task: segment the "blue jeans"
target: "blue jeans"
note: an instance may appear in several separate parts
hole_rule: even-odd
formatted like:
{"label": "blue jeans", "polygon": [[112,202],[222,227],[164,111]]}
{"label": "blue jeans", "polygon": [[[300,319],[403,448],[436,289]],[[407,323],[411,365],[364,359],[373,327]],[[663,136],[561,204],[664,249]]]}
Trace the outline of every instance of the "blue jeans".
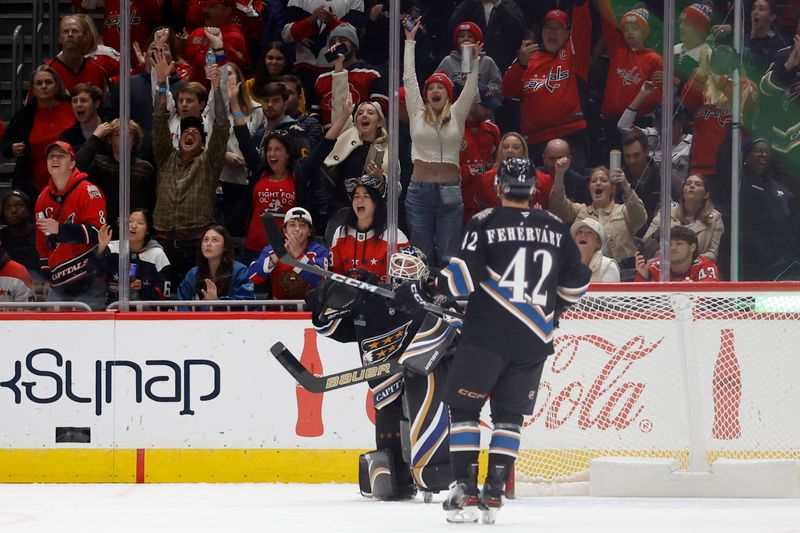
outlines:
{"label": "blue jeans", "polygon": [[417,181],[412,177],[405,199],[406,216],[410,233],[409,237],[412,244],[420,248],[427,256],[431,266],[440,268],[449,262],[450,257],[457,255],[459,248],[464,207],[459,182],[437,183],[429,183]]}

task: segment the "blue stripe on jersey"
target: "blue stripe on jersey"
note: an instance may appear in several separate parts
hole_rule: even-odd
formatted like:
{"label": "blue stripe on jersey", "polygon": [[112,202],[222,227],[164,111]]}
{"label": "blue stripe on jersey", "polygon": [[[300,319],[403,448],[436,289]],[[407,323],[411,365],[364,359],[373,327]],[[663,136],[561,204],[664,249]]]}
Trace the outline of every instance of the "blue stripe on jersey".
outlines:
{"label": "blue stripe on jersey", "polygon": [[523,303],[512,302],[513,291],[508,288],[501,288],[496,280],[489,278],[480,283],[486,289],[490,296],[501,299],[504,306],[522,321],[544,341],[548,342],[552,339],[553,331],[553,327],[552,314],[546,317],[540,307],[527,302]]}
{"label": "blue stripe on jersey", "polygon": [[318,335],[325,336],[329,336],[333,334],[341,322],[341,318],[334,320],[328,324],[316,328]]}
{"label": "blue stripe on jersey", "polygon": [[441,272],[448,282],[448,287],[453,296],[468,296],[474,289],[470,273],[466,263],[457,258],[451,258],[450,263]]}

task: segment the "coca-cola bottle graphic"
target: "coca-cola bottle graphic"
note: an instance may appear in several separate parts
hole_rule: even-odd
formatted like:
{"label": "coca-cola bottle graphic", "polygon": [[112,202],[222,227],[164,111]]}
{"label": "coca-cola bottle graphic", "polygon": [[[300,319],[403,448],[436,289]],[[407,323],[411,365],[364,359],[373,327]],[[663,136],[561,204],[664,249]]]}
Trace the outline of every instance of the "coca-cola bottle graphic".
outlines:
{"label": "coca-cola bottle graphic", "polygon": [[374,404],[374,399],[372,391],[369,389],[367,390],[365,407],[367,416],[370,421],[374,425],[376,421],[376,410]]}
{"label": "coca-cola bottle graphic", "polygon": [[732,440],[741,437],[740,413],[741,391],[741,369],[735,352],[734,341],[734,333],[732,329],[722,329],[719,353],[714,366],[712,385],[713,407],[714,414],[712,430],[712,437],[719,440]]}
{"label": "coca-cola bottle graphic", "polygon": [[[306,390],[301,385],[296,384],[297,414],[296,435],[306,437],[314,437],[322,435],[324,431],[322,416],[323,393],[313,393]],[[309,372],[320,377],[323,373],[321,361],[317,347],[316,332],[313,328],[305,328],[304,333],[304,345],[300,361]]]}

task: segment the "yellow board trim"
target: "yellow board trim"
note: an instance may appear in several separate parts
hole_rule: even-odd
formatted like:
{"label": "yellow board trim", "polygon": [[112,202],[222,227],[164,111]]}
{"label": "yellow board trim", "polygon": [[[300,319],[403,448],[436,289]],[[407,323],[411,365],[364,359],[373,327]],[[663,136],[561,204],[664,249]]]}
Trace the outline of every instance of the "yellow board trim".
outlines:
{"label": "yellow board trim", "polygon": [[[367,450],[218,449],[144,449],[144,483],[197,483],[275,482],[286,483],[358,483],[358,456]],[[137,449],[85,449],[65,448],[61,449],[0,449],[0,483],[137,483]],[[487,455],[484,449],[480,458],[482,478],[486,471]]]}
{"label": "yellow board trim", "polygon": [[93,449],[0,449],[0,483],[104,483],[108,482],[129,483],[136,483],[136,450]]}

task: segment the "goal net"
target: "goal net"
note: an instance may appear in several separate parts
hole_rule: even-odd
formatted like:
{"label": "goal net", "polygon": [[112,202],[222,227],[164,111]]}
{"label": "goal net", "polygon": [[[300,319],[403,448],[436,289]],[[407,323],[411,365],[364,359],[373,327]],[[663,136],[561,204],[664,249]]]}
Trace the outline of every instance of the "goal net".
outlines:
{"label": "goal net", "polygon": [[515,494],[585,494],[590,486],[590,460],[601,457],[669,460],[677,471],[708,472],[721,457],[734,460],[800,459],[800,353],[800,292],[795,284],[719,284],[717,289],[688,284],[668,284],[666,289],[630,292],[632,286],[624,286],[625,292],[592,292],[564,315],[554,343],[555,354],[546,361],[533,415],[525,420],[515,475]]}

